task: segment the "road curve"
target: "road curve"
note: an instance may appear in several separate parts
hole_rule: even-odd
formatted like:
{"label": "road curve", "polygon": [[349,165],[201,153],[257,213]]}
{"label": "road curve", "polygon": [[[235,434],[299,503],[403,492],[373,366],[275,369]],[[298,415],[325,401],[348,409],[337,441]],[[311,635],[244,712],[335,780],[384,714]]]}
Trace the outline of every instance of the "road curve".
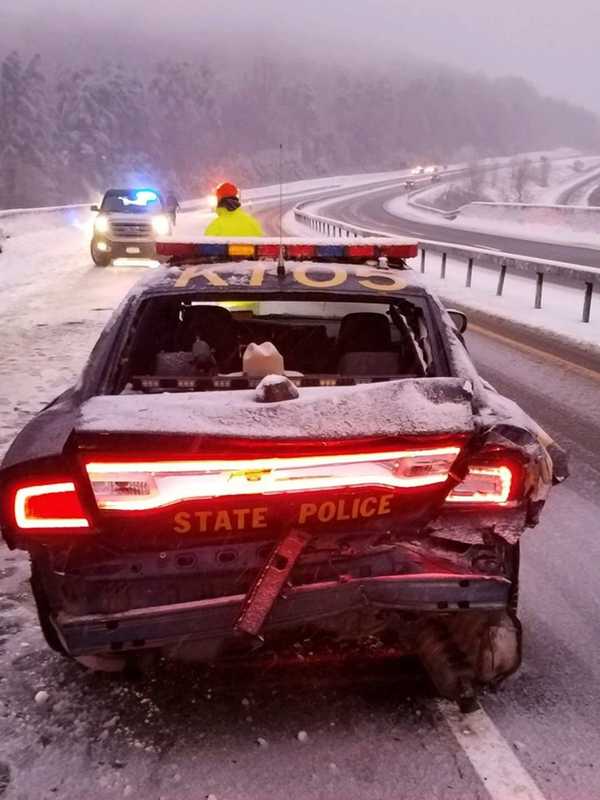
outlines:
{"label": "road curve", "polygon": [[348,199],[342,199],[323,210],[323,215],[328,217],[394,234],[414,237],[421,239],[453,243],[459,245],[487,248],[520,255],[564,262],[585,266],[600,267],[600,250],[588,247],[536,242],[507,236],[471,231],[455,227],[450,220],[426,222],[404,219],[390,213],[384,208],[384,204],[400,194],[398,187],[389,188]]}

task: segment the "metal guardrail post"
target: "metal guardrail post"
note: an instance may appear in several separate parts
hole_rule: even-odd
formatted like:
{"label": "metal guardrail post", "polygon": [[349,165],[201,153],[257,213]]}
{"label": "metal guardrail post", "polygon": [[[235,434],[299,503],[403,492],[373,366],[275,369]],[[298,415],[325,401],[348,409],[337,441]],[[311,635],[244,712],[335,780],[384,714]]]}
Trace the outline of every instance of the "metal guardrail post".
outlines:
{"label": "metal guardrail post", "polygon": [[473,267],[474,261],[473,257],[468,259],[466,278],[466,287],[470,288],[472,284]]}
{"label": "metal guardrail post", "polygon": [[445,253],[442,253],[441,264],[440,277],[443,279],[447,278],[446,277],[446,269],[447,257],[447,253],[443,252]]}
{"label": "metal guardrail post", "polygon": [[421,262],[420,269],[421,273],[425,273],[425,266],[426,250],[422,246],[421,251]]}
{"label": "metal guardrail post", "polygon": [[496,295],[500,297],[503,293],[504,286],[507,269],[507,265],[502,263],[500,270],[497,288]]}
{"label": "metal guardrail post", "polygon": [[591,306],[593,291],[593,283],[589,282],[585,282],[585,290],[583,310],[582,321],[589,324],[591,315]]}
{"label": "metal guardrail post", "polygon": [[544,274],[541,272],[537,272],[535,300],[534,309],[542,309],[542,298],[543,288]]}

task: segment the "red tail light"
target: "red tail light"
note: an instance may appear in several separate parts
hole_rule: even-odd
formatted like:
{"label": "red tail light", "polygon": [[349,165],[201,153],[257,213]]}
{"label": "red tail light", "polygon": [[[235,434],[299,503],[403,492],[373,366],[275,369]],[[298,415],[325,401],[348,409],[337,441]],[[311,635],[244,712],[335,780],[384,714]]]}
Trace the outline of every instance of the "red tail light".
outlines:
{"label": "red tail light", "polygon": [[52,529],[75,528],[89,528],[90,524],[79,499],[74,482],[62,482],[60,483],[48,483],[28,486],[17,489],[14,498],[14,516],[17,527],[21,529]]}
{"label": "red tail light", "polygon": [[479,504],[506,505],[521,499],[523,494],[525,473],[523,457],[516,451],[493,446],[485,448],[470,465],[468,473],[464,480],[453,489],[447,498],[447,502],[466,505]]}
{"label": "red tail light", "polygon": [[104,510],[141,511],[161,508],[187,500],[247,495],[274,494],[324,490],[333,491],[350,487],[373,486],[396,490],[431,486],[445,482],[460,451],[460,447],[442,447],[422,450],[396,450],[315,456],[256,458],[234,460],[216,460],[132,462],[103,462],[87,463],[86,468],[98,506]]}
{"label": "red tail light", "polygon": [[513,472],[509,466],[472,466],[464,480],[454,488],[447,498],[447,502],[456,503],[487,503],[503,505],[511,499],[513,486]]}

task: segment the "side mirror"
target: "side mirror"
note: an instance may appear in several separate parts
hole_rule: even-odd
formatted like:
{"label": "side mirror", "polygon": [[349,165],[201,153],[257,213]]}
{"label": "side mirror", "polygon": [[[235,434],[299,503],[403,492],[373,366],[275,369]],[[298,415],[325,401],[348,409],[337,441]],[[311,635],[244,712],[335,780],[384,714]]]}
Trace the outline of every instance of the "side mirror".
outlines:
{"label": "side mirror", "polygon": [[463,312],[449,308],[448,313],[454,324],[457,330],[460,334],[464,334],[466,332],[468,325],[468,318]]}
{"label": "side mirror", "polygon": [[100,210],[98,205],[95,204],[90,206],[90,210],[93,212],[99,212],[99,210]]}

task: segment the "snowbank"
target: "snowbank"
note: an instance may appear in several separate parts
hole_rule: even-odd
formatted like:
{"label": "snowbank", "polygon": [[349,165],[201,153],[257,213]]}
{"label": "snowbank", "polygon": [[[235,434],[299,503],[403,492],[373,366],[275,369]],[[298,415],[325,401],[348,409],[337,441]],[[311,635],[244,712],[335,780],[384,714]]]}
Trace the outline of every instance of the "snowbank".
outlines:
{"label": "snowbank", "polygon": [[[547,174],[542,175],[542,164],[537,154],[524,154],[516,158],[520,162],[527,160],[531,163],[530,170],[520,190],[521,196],[517,198],[513,172],[515,158],[483,161],[477,164],[485,170],[479,176],[475,200],[503,203],[515,202],[551,205],[574,204],[574,191],[577,187],[587,185],[596,175],[600,183],[600,156],[577,158],[547,154],[548,160]],[[460,211],[461,204],[457,203],[450,209],[442,209],[438,201],[449,189],[461,190],[466,195],[473,194],[469,178],[459,177],[450,183],[447,182],[413,192],[410,196],[410,204],[416,207],[443,213]],[[580,163],[578,171],[573,168],[574,160]],[[578,200],[577,204],[585,204]]]}
{"label": "snowbank", "polygon": [[600,246],[600,208],[581,206],[567,206],[506,203],[487,203],[475,202],[464,206],[460,211],[455,221],[448,223],[473,230],[484,230],[498,233],[507,232],[520,238],[533,239],[541,241],[553,241]]}
{"label": "snowbank", "polygon": [[509,271],[506,277],[502,296],[497,296],[498,270],[474,266],[471,289],[466,287],[467,261],[453,257],[447,257],[445,279],[440,278],[441,254],[428,252],[426,260],[426,273],[420,277],[424,282],[444,299],[446,305],[455,306],[467,311],[474,310],[484,320],[504,321],[549,342],[560,342],[580,353],[587,353],[595,361],[600,359],[600,308],[597,300],[592,305],[592,317],[589,323],[582,323],[583,287],[563,286],[546,282],[543,291],[543,304],[541,309],[534,309],[535,280]]}
{"label": "snowbank", "polygon": [[[462,230],[482,232],[541,242],[568,244],[577,246],[600,247],[600,211],[590,207],[566,206],[545,206],[521,204],[473,203],[461,208],[454,219],[445,219],[443,223],[450,231],[455,227]],[[423,207],[416,207],[410,204],[407,196],[403,194],[385,203],[385,208],[389,213],[402,219],[430,223],[435,219],[436,224],[440,224],[440,211],[435,214]]]}

